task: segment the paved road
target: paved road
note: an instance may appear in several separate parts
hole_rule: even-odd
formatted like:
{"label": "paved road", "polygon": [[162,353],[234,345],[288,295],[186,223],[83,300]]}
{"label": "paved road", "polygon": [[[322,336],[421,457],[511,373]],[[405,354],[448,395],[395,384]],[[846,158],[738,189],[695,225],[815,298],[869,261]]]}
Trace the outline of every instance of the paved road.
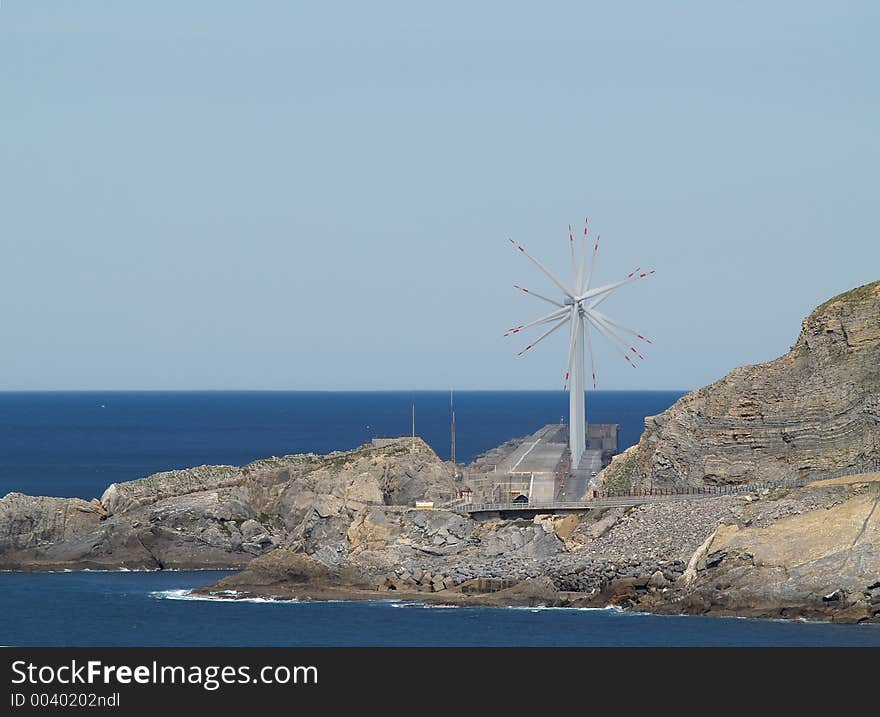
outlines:
{"label": "paved road", "polygon": [[567,485],[561,486],[555,498],[557,500],[580,500],[584,497],[593,478],[592,473],[598,473],[601,469],[601,450],[586,450],[582,458],[581,465],[568,480]]}
{"label": "paved road", "polygon": [[497,466],[497,473],[524,474],[534,472],[552,472],[566,447],[565,441],[559,442],[560,426],[556,424],[550,424],[540,429],[526,439]]}
{"label": "paved road", "polygon": [[527,438],[497,466],[497,472],[500,477],[506,474],[525,481],[531,488],[530,500],[534,502],[554,501],[556,491],[554,471],[567,447],[564,426],[557,424],[550,424],[543,427]]}
{"label": "paved road", "polygon": [[555,473],[533,473],[531,480],[531,491],[530,502],[539,502],[554,501],[556,490],[555,477]]}

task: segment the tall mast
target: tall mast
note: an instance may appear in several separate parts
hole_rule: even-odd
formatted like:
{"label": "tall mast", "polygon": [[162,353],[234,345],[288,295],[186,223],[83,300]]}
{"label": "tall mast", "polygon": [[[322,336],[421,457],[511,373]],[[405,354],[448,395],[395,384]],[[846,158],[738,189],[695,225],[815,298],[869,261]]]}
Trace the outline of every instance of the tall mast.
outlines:
{"label": "tall mast", "polygon": [[454,468],[456,465],[456,446],[455,423],[455,415],[453,395],[453,389],[450,389],[450,404],[451,426],[451,460]]}

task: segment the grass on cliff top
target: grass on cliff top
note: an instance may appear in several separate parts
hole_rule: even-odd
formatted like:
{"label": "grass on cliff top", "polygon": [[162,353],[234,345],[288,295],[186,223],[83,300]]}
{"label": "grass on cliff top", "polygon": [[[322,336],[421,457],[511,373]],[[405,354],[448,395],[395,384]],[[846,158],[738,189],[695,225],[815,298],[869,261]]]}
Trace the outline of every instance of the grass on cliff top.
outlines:
{"label": "grass on cliff top", "polygon": [[851,289],[832,298],[817,307],[816,311],[821,311],[834,303],[840,302],[845,303],[857,303],[871,299],[876,293],[880,293],[880,281],[876,281]]}

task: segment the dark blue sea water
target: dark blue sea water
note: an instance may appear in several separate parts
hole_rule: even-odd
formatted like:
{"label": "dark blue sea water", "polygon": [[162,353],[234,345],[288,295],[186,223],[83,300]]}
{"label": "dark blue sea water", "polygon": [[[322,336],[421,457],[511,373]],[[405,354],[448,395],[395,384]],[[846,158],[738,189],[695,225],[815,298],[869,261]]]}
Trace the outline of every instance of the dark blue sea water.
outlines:
{"label": "dark blue sea water", "polygon": [[[446,460],[450,453],[450,413],[448,392],[67,392],[33,393],[0,393],[0,496],[10,491],[89,498],[99,496],[107,485],[160,471],[204,464],[242,465],[257,458],[303,452],[323,453],[353,448],[377,436],[410,435],[413,403],[416,411],[416,431]],[[510,438],[526,435],[568,414],[568,395],[561,391],[528,392],[457,392],[455,396],[457,459],[463,463]],[[600,392],[587,393],[588,416],[593,423],[619,422],[621,449],[638,441],[645,416],[663,412],[683,392]]]}
{"label": "dark blue sea water", "polygon": [[744,645],[829,646],[880,645],[880,625],[858,626],[716,618],[639,615],[607,610],[480,608],[441,608],[415,604],[337,602],[333,603],[247,602],[186,599],[185,590],[216,580],[225,573],[211,572],[157,573],[100,573],[0,574],[0,644],[26,646],[74,645],[79,646],[182,645],[205,646],[386,646],[499,646]]}
{"label": "dark blue sea water", "polygon": [[[382,603],[298,603],[224,602],[186,599],[186,590],[217,580],[219,572],[112,573],[90,572],[34,574],[0,573],[0,645],[880,645],[880,627],[624,614],[615,611],[443,608]],[[170,469],[206,463],[242,464],[259,457],[307,451],[324,452],[354,447],[375,436],[408,434],[411,429],[411,405],[415,402],[417,431],[444,459],[449,453],[449,396],[446,392],[348,393],[0,393],[0,494],[11,492],[90,497],[99,495],[107,484]],[[455,394],[458,459],[463,462],[511,437],[525,435],[567,413],[567,396],[561,392],[463,392]],[[645,416],[661,412],[681,394],[676,392],[588,392],[588,410],[591,421],[621,423],[621,448],[637,442]]]}

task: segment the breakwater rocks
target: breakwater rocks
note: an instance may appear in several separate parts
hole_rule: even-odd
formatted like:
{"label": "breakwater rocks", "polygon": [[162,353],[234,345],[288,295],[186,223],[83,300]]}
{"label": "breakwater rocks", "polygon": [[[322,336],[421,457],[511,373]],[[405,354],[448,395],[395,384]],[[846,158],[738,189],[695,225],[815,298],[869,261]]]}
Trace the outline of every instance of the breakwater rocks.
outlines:
{"label": "breakwater rocks", "polygon": [[[605,561],[580,563],[575,560],[563,559],[552,561],[535,561],[528,564],[513,565],[493,563],[477,565],[457,566],[448,574],[421,569],[412,572],[406,568],[400,568],[381,579],[376,587],[379,592],[392,593],[410,592],[435,593],[456,589],[465,594],[489,594],[505,590],[527,581],[549,577],[554,591],[562,593],[580,593],[592,596],[604,595],[643,594],[669,588],[684,574],[686,566],[682,561],[667,562],[650,560],[642,562],[617,564]],[[568,600],[581,598],[583,596],[567,596]],[[553,597],[552,602],[558,602],[562,597]]]}
{"label": "breakwater rocks", "polygon": [[645,430],[638,445],[615,457],[598,478],[609,489],[762,482],[781,479],[794,475],[813,475],[867,465],[880,456],[880,281],[848,291],[824,303],[805,318],[798,339],[787,354],[767,363],[736,368],[718,382],[687,394],[661,415],[646,419]]}

